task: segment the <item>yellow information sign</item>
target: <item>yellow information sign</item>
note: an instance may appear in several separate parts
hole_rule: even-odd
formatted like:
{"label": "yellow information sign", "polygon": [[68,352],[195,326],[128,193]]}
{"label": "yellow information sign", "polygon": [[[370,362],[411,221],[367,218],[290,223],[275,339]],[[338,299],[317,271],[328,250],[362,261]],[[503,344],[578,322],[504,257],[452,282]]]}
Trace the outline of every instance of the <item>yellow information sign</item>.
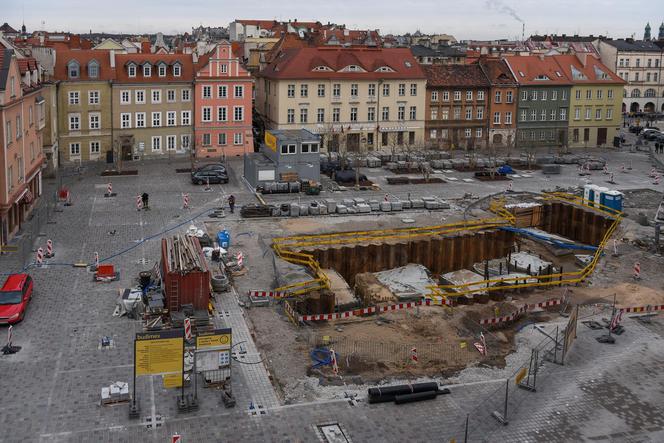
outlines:
{"label": "yellow information sign", "polygon": [[526,376],[528,371],[527,368],[524,367],[518,372],[515,378],[515,381],[517,385],[521,383]]}
{"label": "yellow information sign", "polygon": [[165,374],[174,373],[181,373],[183,369],[183,348],[184,338],[182,329],[160,331],[136,334],[135,347],[135,364],[136,376]]}
{"label": "yellow information sign", "polygon": [[202,332],[197,335],[196,340],[196,349],[229,349],[231,346],[232,333],[230,328],[226,328],[224,329],[218,329],[208,332]]}
{"label": "yellow information sign", "polygon": [[271,149],[276,152],[277,140],[275,136],[268,131],[265,131],[265,138],[264,136],[265,145]]}
{"label": "yellow information sign", "polygon": [[177,388],[182,386],[182,375],[180,374],[165,374],[161,377],[163,377],[163,384],[164,388]]}

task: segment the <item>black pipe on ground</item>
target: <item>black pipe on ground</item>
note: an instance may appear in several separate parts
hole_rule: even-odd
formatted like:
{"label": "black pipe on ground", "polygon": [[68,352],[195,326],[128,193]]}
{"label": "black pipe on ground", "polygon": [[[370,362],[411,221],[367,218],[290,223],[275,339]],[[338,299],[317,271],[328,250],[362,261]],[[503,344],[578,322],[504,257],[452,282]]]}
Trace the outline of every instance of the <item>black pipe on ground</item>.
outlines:
{"label": "black pipe on ground", "polygon": [[426,391],[424,392],[412,393],[410,394],[396,395],[394,400],[395,404],[403,404],[407,403],[435,399],[439,393],[436,391]]}
{"label": "black pipe on ground", "polygon": [[400,385],[369,388],[368,391],[369,398],[376,397],[391,397],[391,400],[381,400],[384,401],[392,401],[396,395],[402,395],[422,392],[431,391],[438,391],[438,383],[434,382],[428,382],[426,383],[418,383],[407,385]]}

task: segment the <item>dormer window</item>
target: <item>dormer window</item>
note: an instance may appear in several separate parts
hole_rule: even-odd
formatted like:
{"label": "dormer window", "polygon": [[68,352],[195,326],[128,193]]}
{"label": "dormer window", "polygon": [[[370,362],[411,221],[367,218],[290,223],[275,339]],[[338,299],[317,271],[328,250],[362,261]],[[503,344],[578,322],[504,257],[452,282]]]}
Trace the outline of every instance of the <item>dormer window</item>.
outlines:
{"label": "dormer window", "polygon": [[173,65],[173,75],[176,77],[180,77],[181,75],[181,66],[177,63]]}
{"label": "dormer window", "polygon": [[75,79],[80,77],[80,66],[78,62],[74,60],[71,60],[67,65],[68,77],[71,79]]}
{"label": "dormer window", "polygon": [[382,66],[378,68],[377,68],[375,72],[393,72],[395,71],[391,68],[387,66]]}
{"label": "dormer window", "polygon": [[320,66],[316,66],[313,70],[314,71],[326,71],[330,72],[333,70],[327,66],[321,65]]}
{"label": "dormer window", "polygon": [[128,65],[128,76],[131,77],[136,77],[136,65],[132,63]]}
{"label": "dormer window", "polygon": [[348,72],[364,72],[364,71],[360,66],[356,65],[348,65],[341,71]]}
{"label": "dormer window", "polygon": [[166,75],[166,65],[162,63],[163,64],[159,64],[158,69],[158,73],[159,77],[165,77]]}
{"label": "dormer window", "polygon": [[540,74],[534,79],[540,81],[550,80],[549,77],[543,74]]}
{"label": "dormer window", "polygon": [[99,63],[95,60],[93,60],[88,63],[88,76],[91,78],[97,78],[99,75]]}
{"label": "dormer window", "polygon": [[143,76],[146,77],[150,77],[151,75],[151,65],[147,64],[144,64],[143,67]]}

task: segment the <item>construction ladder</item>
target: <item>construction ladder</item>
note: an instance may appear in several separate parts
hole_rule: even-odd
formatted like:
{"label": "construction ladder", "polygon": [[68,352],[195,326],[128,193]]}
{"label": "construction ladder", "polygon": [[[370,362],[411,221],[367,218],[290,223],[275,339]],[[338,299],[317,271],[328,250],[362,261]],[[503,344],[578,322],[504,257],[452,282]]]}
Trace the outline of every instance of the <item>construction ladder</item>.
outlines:
{"label": "construction ladder", "polygon": [[168,308],[170,312],[179,311],[179,283],[177,279],[172,279],[170,283],[170,290],[169,297],[168,302],[169,300]]}

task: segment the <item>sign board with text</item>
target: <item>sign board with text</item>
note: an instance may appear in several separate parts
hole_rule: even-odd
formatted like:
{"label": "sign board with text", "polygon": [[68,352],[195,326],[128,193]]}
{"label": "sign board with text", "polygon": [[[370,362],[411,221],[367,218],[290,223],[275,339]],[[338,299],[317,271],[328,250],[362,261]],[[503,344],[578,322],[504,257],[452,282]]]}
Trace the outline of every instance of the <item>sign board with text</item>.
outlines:
{"label": "sign board with text", "polygon": [[141,333],[136,333],[135,346],[135,364],[136,376],[181,373],[183,369],[183,352],[184,338],[182,329],[169,330]]}
{"label": "sign board with text", "polygon": [[230,328],[226,328],[224,329],[217,329],[210,331],[200,332],[196,338],[196,349],[200,351],[230,349],[231,345],[232,333]]}

